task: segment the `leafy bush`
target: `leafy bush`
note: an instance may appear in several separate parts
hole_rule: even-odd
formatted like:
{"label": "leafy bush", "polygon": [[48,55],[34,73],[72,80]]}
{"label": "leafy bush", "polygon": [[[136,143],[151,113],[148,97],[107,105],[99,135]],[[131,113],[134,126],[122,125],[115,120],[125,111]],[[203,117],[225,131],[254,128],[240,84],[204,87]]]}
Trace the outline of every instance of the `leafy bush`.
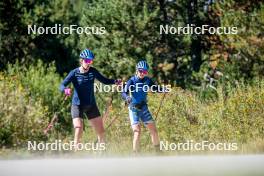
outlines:
{"label": "leafy bush", "polygon": [[1,145],[11,146],[12,145],[22,145],[29,140],[42,140],[46,139],[43,134],[43,130],[56,112],[58,112],[60,125],[56,127],[61,136],[65,136],[71,129],[71,118],[66,118],[69,116],[68,111],[70,105],[69,100],[64,100],[62,95],[58,90],[61,79],[59,75],[55,73],[55,68],[54,63],[46,65],[39,61],[37,65],[33,66],[33,65],[28,68],[21,66],[17,63],[13,65],[8,65],[8,70],[0,74],[1,78],[0,87],[1,88],[0,101],[2,103],[2,107],[0,111],[1,117],[0,122],[1,126],[0,133]]}
{"label": "leafy bush", "polygon": [[28,93],[19,80],[15,77],[4,77],[1,73],[1,78],[0,87],[1,91],[0,98],[1,105],[0,112],[1,119],[0,120],[0,137],[1,145],[9,146],[17,146],[25,144],[28,140],[32,140],[43,139],[43,127],[47,124],[48,120],[47,116],[48,114],[48,108],[45,106],[43,106],[40,100],[35,100],[28,96]]}

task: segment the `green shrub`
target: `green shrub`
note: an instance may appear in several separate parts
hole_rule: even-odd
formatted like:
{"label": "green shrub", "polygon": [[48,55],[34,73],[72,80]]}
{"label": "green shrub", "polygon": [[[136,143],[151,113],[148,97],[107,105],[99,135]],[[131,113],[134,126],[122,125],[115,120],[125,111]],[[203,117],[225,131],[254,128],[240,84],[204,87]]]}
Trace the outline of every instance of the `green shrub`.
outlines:
{"label": "green shrub", "polygon": [[60,123],[57,124],[55,129],[56,133],[52,133],[49,139],[53,137],[64,136],[71,131],[71,119],[69,115],[70,99],[64,100],[63,94],[59,90],[59,85],[61,81],[61,77],[56,73],[54,63],[46,65],[39,61],[37,65],[33,65],[28,68],[23,67],[17,63],[13,65],[9,65],[7,71],[0,73],[1,77],[0,87],[1,85],[0,101],[3,107],[0,111],[1,117],[0,122],[1,126],[0,133],[1,145],[9,146],[16,145],[23,145],[23,142],[30,140],[41,140],[48,139],[43,135],[43,131],[46,126],[55,113],[58,113]]}
{"label": "green shrub", "polygon": [[28,94],[25,88],[24,89],[19,80],[15,77],[4,77],[2,74],[1,77],[0,87],[1,91],[0,98],[1,105],[0,112],[0,142],[1,140],[0,146],[14,147],[23,145],[29,140],[39,140],[43,139],[43,127],[47,124],[48,120],[47,116],[48,114],[48,108],[45,106],[43,106],[40,100],[33,100]]}

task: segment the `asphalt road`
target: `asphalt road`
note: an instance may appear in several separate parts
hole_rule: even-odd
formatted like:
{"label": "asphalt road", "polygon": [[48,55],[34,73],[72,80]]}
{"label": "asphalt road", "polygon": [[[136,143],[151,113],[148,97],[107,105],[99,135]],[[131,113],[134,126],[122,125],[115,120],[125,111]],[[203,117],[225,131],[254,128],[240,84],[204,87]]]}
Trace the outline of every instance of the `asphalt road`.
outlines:
{"label": "asphalt road", "polygon": [[264,155],[228,155],[226,156],[220,155],[218,156],[182,156],[160,157],[142,157],[120,158],[93,158],[71,159],[56,158],[46,159],[8,160],[0,160],[0,176],[31,176],[29,175],[44,176],[60,175],[67,176],[81,175],[92,176],[135,176],[139,175],[152,176],[165,176],[169,175],[174,176],[178,175],[185,176],[196,176],[217,175],[222,176],[226,175],[230,176],[239,175],[256,176],[254,175],[264,176]]}

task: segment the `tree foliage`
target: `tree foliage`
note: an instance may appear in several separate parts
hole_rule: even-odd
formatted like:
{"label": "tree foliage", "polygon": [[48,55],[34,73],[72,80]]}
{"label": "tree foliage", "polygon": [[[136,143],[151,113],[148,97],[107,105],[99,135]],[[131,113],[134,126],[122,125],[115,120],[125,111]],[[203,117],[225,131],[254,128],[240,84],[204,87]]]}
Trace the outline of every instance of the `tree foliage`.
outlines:
{"label": "tree foliage", "polygon": [[76,46],[78,42],[78,36],[76,35],[31,34],[28,34],[28,25],[35,25],[38,27],[51,27],[58,23],[66,26],[72,24],[78,24],[78,18],[79,14],[75,10],[73,2],[69,0],[47,1],[39,1],[6,0],[0,3],[0,37],[1,41],[0,46],[0,69],[6,68],[7,62],[14,63],[17,59],[20,63],[28,65],[34,62],[38,59],[42,59],[44,62],[49,63],[55,60],[56,61],[57,69],[61,73],[70,69],[76,60]]}
{"label": "tree foliage", "polygon": [[[223,1],[217,0],[144,0],[118,0],[105,0],[76,1],[67,0],[45,1],[32,1],[8,0],[0,3],[0,11],[1,15],[0,24],[0,68],[5,69],[8,62],[14,63],[17,59],[23,64],[29,65],[37,59],[41,59],[46,63],[55,62],[58,73],[68,72],[76,65],[79,52],[85,48],[90,48],[95,52],[96,56],[95,66],[99,68],[105,75],[113,77],[121,77],[125,79],[135,72],[135,63],[144,57],[150,63],[152,76],[159,82],[166,82],[186,88],[191,88],[202,85],[203,75],[211,69],[219,69],[231,78],[237,80],[242,78],[247,80],[263,76],[263,11],[263,2],[256,0],[244,1],[227,0]],[[103,35],[79,35],[75,33],[71,35],[57,34],[39,35],[27,34],[27,27],[31,24],[45,27],[60,24],[64,26],[74,24],[86,27],[105,27],[107,33]],[[202,35],[192,34],[160,34],[160,26],[184,27],[191,23],[196,26],[207,25],[214,27],[238,27],[238,34],[219,35],[206,33]]]}

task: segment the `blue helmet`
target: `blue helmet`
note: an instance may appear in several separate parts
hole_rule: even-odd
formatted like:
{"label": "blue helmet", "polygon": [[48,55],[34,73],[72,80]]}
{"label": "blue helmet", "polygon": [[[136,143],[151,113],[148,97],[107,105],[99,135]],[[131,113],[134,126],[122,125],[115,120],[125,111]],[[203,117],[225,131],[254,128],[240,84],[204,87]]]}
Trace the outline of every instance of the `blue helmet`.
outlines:
{"label": "blue helmet", "polygon": [[88,59],[93,60],[94,59],[94,55],[91,50],[87,49],[83,50],[80,54],[80,57],[83,59]]}
{"label": "blue helmet", "polygon": [[139,61],[136,66],[137,71],[138,70],[143,69],[144,70],[148,70],[149,68],[149,67],[146,61],[142,60],[143,61]]}

